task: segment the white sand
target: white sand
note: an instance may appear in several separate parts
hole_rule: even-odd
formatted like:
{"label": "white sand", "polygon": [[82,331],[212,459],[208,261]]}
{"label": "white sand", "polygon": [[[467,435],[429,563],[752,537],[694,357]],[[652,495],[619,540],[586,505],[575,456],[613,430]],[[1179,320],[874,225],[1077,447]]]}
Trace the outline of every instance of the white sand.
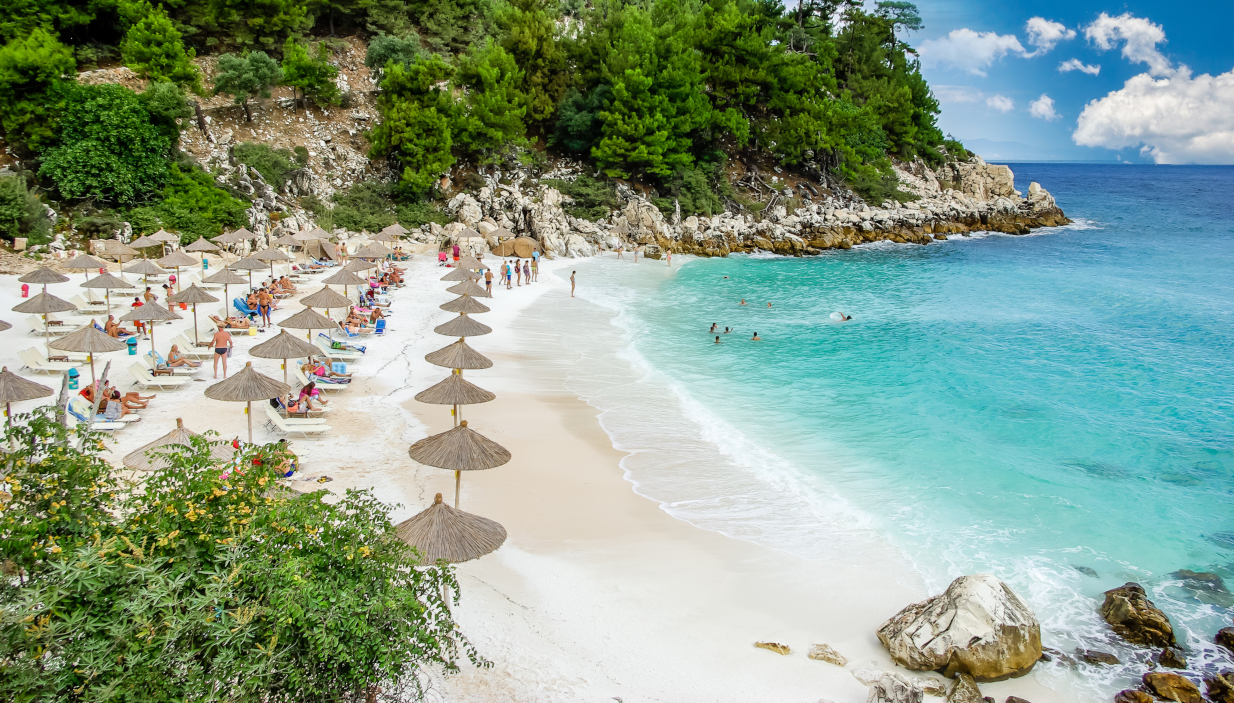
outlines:
{"label": "white sand", "polygon": [[[875,627],[901,608],[927,595],[891,554],[884,571],[825,565],[693,527],[633,492],[619,465],[621,457],[596,421],[596,411],[563,389],[561,367],[569,359],[531,358],[517,354],[518,312],[528,305],[569,305],[568,260],[545,265],[537,285],[494,294],[491,313],[476,316],[496,331],[468,342],[495,361],[493,369],[466,373],[468,379],[498,394],[498,400],[462,411],[471,426],[508,448],[515,458],[504,467],[463,476],[462,508],[502,522],[510,536],[498,552],[458,567],[463,602],[455,612],[465,633],[494,666],[434,679],[433,699],[456,701],[833,701],[851,703],[866,700],[867,690],[850,672],[865,666],[894,668],[874,636]],[[372,340],[351,387],[338,395],[330,414],[331,434],[320,439],[292,440],[306,476],[330,475],[330,491],[370,486],[382,500],[398,505],[391,517],[399,521],[429,505],[435,492],[453,498],[453,473],[416,465],[405,453],[410,442],[450,427],[449,408],[419,404],[412,397],[447,373],[424,362],[423,355],[452,341],[431,331],[452,316],[435,307],[452,297],[438,279],[448,271],[426,261],[408,263],[408,285],[397,291],[387,336]],[[110,451],[113,460],[170,430],[178,416],[195,432],[213,428],[227,438],[246,435],[242,405],[208,400],[201,394],[212,381],[208,365],[198,376],[207,380],[159,395],[137,424],[118,433]],[[982,687],[999,701],[1013,693],[1036,703],[1072,700],[1029,677]],[[0,361],[17,371],[17,350],[41,344],[16,312],[0,316],[15,327],[0,334]],[[269,338],[238,336],[232,372],[251,360],[259,371],[281,379],[280,361],[250,358],[244,350]],[[811,643],[828,643],[850,660],[847,669],[805,658]],[[6,311],[21,301],[15,276],[1,276],[0,303]],[[112,373],[128,389],[130,357],[120,351],[100,358],[115,360]],[[192,325],[190,319],[158,327],[159,350],[166,354],[170,337]],[[753,647],[758,639],[790,644],[794,653],[785,657]],[[70,282],[48,288],[65,299],[79,292],[80,273]],[[274,441],[257,413],[255,441]],[[59,376],[21,375],[59,388]],[[301,308],[286,302],[276,321]],[[301,283],[300,294],[314,293],[321,286]],[[14,405],[20,413],[42,401]]]}

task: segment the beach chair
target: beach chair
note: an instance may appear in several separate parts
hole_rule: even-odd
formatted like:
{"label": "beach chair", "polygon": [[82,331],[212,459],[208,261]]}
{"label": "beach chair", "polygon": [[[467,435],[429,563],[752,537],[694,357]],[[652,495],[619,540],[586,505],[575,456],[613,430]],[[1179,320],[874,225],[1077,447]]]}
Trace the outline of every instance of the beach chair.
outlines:
{"label": "beach chair", "polygon": [[61,362],[72,363],[78,367],[88,362],[90,356],[86,353],[74,352],[67,352],[59,350],[55,350],[57,353],[47,356],[37,347],[32,347],[27,350],[33,357],[41,362],[47,363],[52,362]]}
{"label": "beach chair", "polygon": [[[76,328],[71,325],[65,325],[49,313],[46,334],[53,337],[62,336],[73,332]],[[44,336],[45,334],[43,319],[40,315],[31,315],[26,318],[27,323],[30,327],[31,331],[34,336]]]}
{"label": "beach chair", "polygon": [[155,377],[146,366],[139,362],[131,365],[129,370],[134,379],[136,384],[144,388],[175,389],[192,382],[193,379],[168,375]]}
{"label": "beach chair", "polygon": [[[89,422],[89,416],[92,409],[91,403],[81,396],[77,396],[69,401],[66,407],[67,413],[79,423],[84,424]],[[96,415],[96,421],[89,427],[95,431],[113,431],[125,428],[128,423],[120,421],[113,422],[99,419]]]}
{"label": "beach chair", "polygon": [[348,349],[347,350],[335,349],[331,348],[331,340],[325,335],[320,333],[316,341],[317,345],[322,351],[324,356],[331,360],[344,361],[360,361],[363,357],[363,353]]}
{"label": "beach chair", "polygon": [[70,298],[68,302],[77,306],[77,310],[72,314],[83,315],[92,315],[105,314],[106,310],[106,305],[104,301],[92,301],[85,299],[82,295],[78,294]]}
{"label": "beach chair", "polygon": [[312,418],[302,419],[294,418],[290,419],[282,417],[266,402],[263,406],[270,424],[274,427],[276,431],[285,434],[299,433],[303,437],[315,436],[329,431],[333,428],[322,418]]}
{"label": "beach chair", "polygon": [[383,336],[386,330],[386,319],[382,318],[377,320],[375,324],[374,331],[375,336]]}
{"label": "beach chair", "polygon": [[277,398],[273,400],[278,403],[277,414],[286,419],[297,420],[312,420],[324,422],[323,415],[331,411],[331,407],[323,407],[319,409],[298,411],[294,414],[289,411],[283,398]]}
{"label": "beach chair", "polygon": [[246,302],[241,298],[235,298],[233,301],[233,306],[237,311],[251,319],[257,315],[258,315],[258,311],[248,307]]}
{"label": "beach chair", "polygon": [[172,344],[180,346],[185,356],[196,359],[208,359],[212,357],[214,352],[209,346],[209,339],[204,339],[203,344],[208,345],[203,347],[196,347],[186,334],[182,333],[171,340]]}
{"label": "beach chair", "polygon": [[168,367],[164,358],[156,352],[147,352],[141,356],[141,361],[147,365],[150,369],[153,376],[167,375],[178,376],[194,376],[202,367],[189,367],[185,366],[177,367]]}
{"label": "beach chair", "polygon": [[79,366],[79,364],[70,362],[52,362],[44,360],[32,348],[18,352],[19,358],[27,369],[33,372],[37,372],[50,374],[57,373],[62,373]]}
{"label": "beach chair", "polygon": [[316,382],[316,388],[324,392],[328,391],[334,393],[348,388],[350,384],[344,383],[333,382],[328,379],[315,376],[306,375],[301,367],[297,364],[294,370],[296,378],[302,387],[310,382]]}

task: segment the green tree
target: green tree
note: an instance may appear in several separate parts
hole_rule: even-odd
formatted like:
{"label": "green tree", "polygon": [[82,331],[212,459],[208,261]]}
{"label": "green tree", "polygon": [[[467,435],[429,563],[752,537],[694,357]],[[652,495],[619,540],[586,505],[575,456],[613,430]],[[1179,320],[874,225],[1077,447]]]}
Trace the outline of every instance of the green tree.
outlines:
{"label": "green tree", "polygon": [[383,120],[372,133],[371,157],[391,157],[401,168],[400,183],[410,191],[418,194],[430,191],[440,177],[456,161],[451,154],[452,140],[449,120],[433,107],[425,107],[413,99],[395,98],[390,106],[383,111]]}
{"label": "green tree", "polygon": [[249,202],[215,184],[213,177],[194,163],[172,164],[167,184],[161,192],[162,199],[152,205],[130,209],[125,216],[141,234],[150,234],[161,228],[179,232],[183,243],[188,243],[200,237],[214,238],[226,229],[235,229],[246,225]]}
{"label": "green tree", "polygon": [[0,236],[10,239],[23,236],[36,240],[44,240],[49,233],[51,224],[46,214],[45,208],[36,195],[29,191],[25,178],[19,175],[0,176]]}
{"label": "green tree", "polygon": [[339,69],[328,62],[329,52],[325,43],[318,43],[315,56],[310,56],[308,48],[289,37],[284,46],[284,58],[282,64],[283,83],[292,87],[293,91],[299,91],[298,102],[310,97],[318,106],[339,104],[340,94],[335,80]]}
{"label": "green tree", "polygon": [[36,28],[27,37],[11,40],[0,49],[0,128],[7,143],[24,156],[39,152],[54,140],[56,131],[55,121],[59,106],[59,95],[52,89],[65,75],[74,73],[75,62],[70,51],[44,29]]}
{"label": "green tree", "polygon": [[181,34],[176,28],[161,5],[156,8],[148,8],[147,14],[127,31],[121,45],[121,51],[126,65],[143,77],[158,81],[167,81],[197,93],[202,93],[201,71],[192,62],[196,55],[194,50],[185,48]]}
{"label": "green tree", "polygon": [[214,81],[214,95],[223,94],[232,96],[235,104],[243,106],[246,116],[246,121],[251,121],[252,117],[248,100],[255,97],[270,98],[271,89],[282,81],[283,76],[279,64],[262,51],[252,51],[243,57],[227,54],[220,56],[218,62],[218,71]]}
{"label": "green tree", "polygon": [[101,203],[131,204],[158,192],[167,179],[172,141],[151,122],[149,112],[137,95],[127,88],[114,84],[83,86],[72,84],[62,88],[64,108],[60,121],[59,143],[44,152],[40,174],[52,179],[63,196],[70,199],[91,199]]}
{"label": "green tree", "polygon": [[221,32],[228,34],[228,39],[246,45],[257,45],[267,49],[280,47],[286,37],[307,29],[311,23],[308,4],[302,0],[215,0],[209,3],[201,3],[205,18]]}
{"label": "green tree", "polygon": [[426,53],[421,45],[420,39],[414,33],[407,36],[398,36],[382,34],[375,37],[368,44],[365,59],[365,65],[379,75],[386,65],[392,61],[407,66],[413,64],[424,57]]}
{"label": "green tree", "polygon": [[527,119],[541,123],[549,121],[570,86],[570,77],[566,54],[557,35],[556,21],[559,17],[559,6],[552,0],[511,0],[498,17],[498,24],[504,32],[500,45],[514,58],[516,64],[524,73],[522,91],[527,97]]}
{"label": "green tree", "polygon": [[117,8],[118,0],[5,0],[0,6],[0,39],[7,41],[26,37],[36,29],[43,29],[70,43],[84,43],[92,39],[90,27],[101,16],[105,17]]}
{"label": "green tree", "polygon": [[523,80],[523,72],[519,70],[512,56],[490,39],[481,47],[462,58],[456,77],[457,82],[467,89],[462,112],[455,124],[454,139],[463,149],[485,161],[492,160],[492,155],[508,143],[522,140],[525,135],[524,116],[526,112],[526,97],[519,88]]}
{"label": "green tree", "polygon": [[152,125],[174,145],[178,143],[181,130],[194,113],[183,90],[175,84],[167,82],[157,82],[151,84],[139,97],[147,112]]}

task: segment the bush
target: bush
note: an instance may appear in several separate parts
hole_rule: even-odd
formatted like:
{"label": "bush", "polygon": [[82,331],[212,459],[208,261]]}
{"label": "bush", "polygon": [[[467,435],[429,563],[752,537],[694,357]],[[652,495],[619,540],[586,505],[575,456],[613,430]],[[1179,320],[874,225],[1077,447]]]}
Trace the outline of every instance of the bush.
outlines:
{"label": "bush", "polygon": [[16,175],[0,176],[0,235],[11,240],[16,237],[26,237],[36,244],[48,241],[52,224],[46,214],[46,209],[36,195],[30,192],[23,177]]}
{"label": "bush", "polygon": [[319,106],[338,105],[341,96],[335,79],[339,70],[328,62],[329,53],[325,42],[318,43],[315,52],[311,56],[308,48],[289,37],[284,46],[284,59],[282,63],[283,83],[299,91],[299,103],[308,98]]}
{"label": "bush", "polygon": [[589,220],[597,220],[608,216],[611,211],[620,207],[615,187],[611,180],[594,178],[586,174],[581,174],[573,181],[566,181],[551,179],[542,180],[541,183],[554,188],[573,199],[573,203],[564,208],[565,212],[574,217]]}
{"label": "bush", "polygon": [[252,143],[241,143],[234,146],[232,153],[237,161],[258,171],[265,180],[277,191],[281,191],[296,171],[300,170],[307,161],[307,148],[303,152],[303,160],[299,154],[300,146],[295,153],[286,149],[276,149],[264,144]]}
{"label": "bush", "polygon": [[135,231],[141,234],[148,234],[163,228],[180,233],[182,243],[189,243],[201,237],[213,238],[226,229],[234,229],[246,225],[249,204],[216,185],[210,175],[194,165],[173,164],[171,168],[171,177],[162,194],[162,200],[154,205],[132,209],[127,216]]}
{"label": "bush", "polygon": [[20,560],[23,577],[0,582],[0,662],[0,700],[107,700],[139,702],[182,700],[275,701],[373,700],[377,692],[402,699],[422,694],[419,677],[427,667],[455,670],[461,657],[484,664],[453,622],[443,591],[458,586],[449,564],[425,565],[417,552],[397,539],[389,510],[367,491],[350,490],[337,500],[325,501],[322,492],[305,495],[275,485],[291,458],[284,444],[246,447],[229,463],[210,455],[219,443],[206,436],[162,452],[170,466],[145,474],[136,485],[122,485],[102,456],[101,434],[68,429],[55,422],[52,407],[19,418],[5,436],[10,465],[1,487],[13,496],[0,517],[0,541],[6,554]]}
{"label": "bush", "polygon": [[55,141],[55,117],[59,109],[60,97],[53,88],[63,74],[71,74],[76,70],[72,53],[47,31],[39,28],[23,38],[14,39],[0,48],[0,131],[8,145],[23,155],[37,153]]}
{"label": "bush", "polygon": [[696,168],[680,168],[665,182],[671,197],[654,199],[654,204],[667,215],[675,212],[676,205],[680,204],[682,216],[699,215],[710,216],[725,210],[723,199],[732,196],[734,191],[724,175],[722,163],[699,164]]}
{"label": "bush", "polygon": [[390,61],[407,66],[414,63],[426,54],[420,43],[419,37],[414,34],[404,37],[382,34],[372,39],[368,46],[365,58],[365,66],[376,72],[381,72]]}
{"label": "bush", "polygon": [[345,192],[337,192],[332,196],[332,205],[312,196],[301,197],[301,204],[313,214],[319,225],[328,230],[338,226],[353,231],[365,231],[375,232],[397,222],[410,229],[432,222],[444,225],[452,221],[452,217],[432,203],[409,200],[395,184],[377,181],[357,182]]}
{"label": "bush", "polygon": [[192,61],[196,55],[194,50],[185,48],[182,37],[162,7],[152,8],[146,5],[144,16],[129,28],[120,46],[126,65],[143,77],[156,81],[167,81],[197,93],[202,93],[201,71]]}

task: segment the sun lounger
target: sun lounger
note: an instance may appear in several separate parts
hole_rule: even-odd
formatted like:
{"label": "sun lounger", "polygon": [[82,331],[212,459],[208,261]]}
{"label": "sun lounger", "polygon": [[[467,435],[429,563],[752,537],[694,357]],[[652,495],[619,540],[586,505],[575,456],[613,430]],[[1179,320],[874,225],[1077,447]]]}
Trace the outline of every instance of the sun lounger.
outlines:
{"label": "sun lounger", "polygon": [[182,333],[171,340],[172,344],[178,345],[181,349],[185,356],[196,359],[208,359],[212,357],[214,352],[209,346],[210,342],[210,337],[202,339],[202,343],[207,346],[199,347],[194,346],[192,340],[188,338],[186,334]]}
{"label": "sun lounger", "polygon": [[348,388],[350,384],[333,382],[320,377],[306,375],[300,366],[296,365],[294,372],[297,380],[302,386],[306,385],[310,382],[315,382],[317,389],[324,391],[337,392]]}
{"label": "sun lounger", "polygon": [[[92,408],[91,404],[84,398],[79,396],[70,400],[66,408],[67,413],[79,423],[89,423],[89,414]],[[91,425],[91,429],[97,431],[113,431],[125,428],[128,423],[120,421],[113,422],[104,420],[97,416],[95,422]]]}
{"label": "sun lounger", "polygon": [[363,354],[357,351],[347,350],[332,349],[329,341],[324,335],[320,335],[316,341],[317,345],[322,351],[323,355],[332,360],[343,361],[358,361],[363,358]]}
{"label": "sun lounger", "polygon": [[88,362],[90,356],[86,353],[72,352],[68,352],[57,350],[49,357],[44,354],[43,351],[36,347],[32,347],[27,350],[33,357],[44,363],[53,362],[62,362],[71,363],[76,366],[80,366]]}
{"label": "sun lounger", "polygon": [[181,366],[175,367],[169,367],[161,360],[163,356],[159,355],[157,359],[151,357],[151,352],[147,352],[141,356],[141,360],[150,370],[152,376],[163,376],[167,375],[178,376],[194,376],[200,369],[200,367]]}
{"label": "sun lounger", "polygon": [[52,315],[48,315],[48,325],[45,333],[43,318],[39,315],[31,315],[25,318],[34,336],[42,336],[49,335],[54,337],[69,334],[77,328],[72,325],[64,325]]}
{"label": "sun lounger", "polygon": [[138,385],[147,388],[174,389],[192,382],[190,378],[171,376],[161,376],[155,377],[146,366],[139,362],[130,366],[129,370]]}
{"label": "sun lounger", "polygon": [[316,418],[304,419],[286,419],[277,414],[269,404],[265,402],[264,407],[270,424],[279,432],[286,434],[297,433],[306,438],[312,435],[319,435],[332,429],[323,419]]}
{"label": "sun lounger", "polygon": [[18,352],[19,359],[23,362],[25,368],[31,371],[50,374],[55,373],[62,373],[79,366],[79,364],[71,362],[55,362],[45,361],[35,354],[33,349],[30,349]]}

